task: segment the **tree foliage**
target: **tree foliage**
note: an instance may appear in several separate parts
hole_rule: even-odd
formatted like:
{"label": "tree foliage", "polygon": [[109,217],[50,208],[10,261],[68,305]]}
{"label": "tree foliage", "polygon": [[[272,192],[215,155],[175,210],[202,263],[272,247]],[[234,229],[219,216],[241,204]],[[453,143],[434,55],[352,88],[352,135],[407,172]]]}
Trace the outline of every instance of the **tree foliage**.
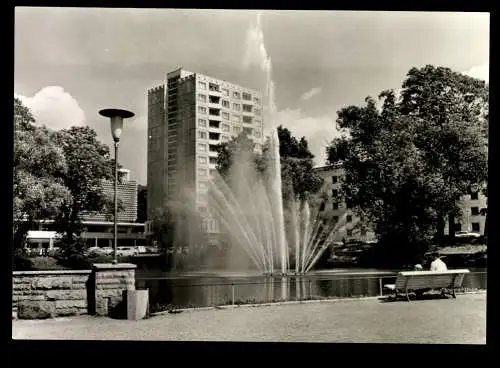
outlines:
{"label": "tree foliage", "polygon": [[446,215],[458,216],[460,212],[456,200],[458,195],[479,190],[487,181],[487,151],[488,89],[484,82],[452,71],[448,68],[428,66],[420,69],[412,67],[402,85],[401,99],[397,100],[394,91],[384,91],[379,95],[380,107],[373,98],[367,97],[365,106],[349,106],[339,110],[337,122],[340,128],[348,129],[350,137],[335,138],[327,149],[329,164],[341,163],[345,171],[345,177],[341,187],[342,195],[364,219],[373,224],[382,241],[388,244],[397,244],[397,248],[391,250],[409,258],[416,257],[444,224],[443,220]]}
{"label": "tree foliage", "polygon": [[57,230],[64,235],[64,243],[70,254],[74,252],[70,248],[76,244],[75,239],[82,230],[81,221],[83,215],[95,212],[112,213],[113,198],[106,197],[102,189],[102,180],[114,180],[114,160],[112,160],[107,146],[98,141],[96,132],[88,127],[73,127],[55,132],[37,124],[31,112],[19,99],[14,98],[14,176],[13,180],[14,198],[13,212],[14,216],[14,247],[21,248],[28,230],[39,220],[55,220]]}
{"label": "tree foliage", "polygon": [[98,140],[96,132],[88,126],[73,126],[68,129],[58,131],[55,136],[56,142],[62,149],[66,158],[67,170],[63,180],[64,184],[71,193],[71,198],[63,203],[57,219],[58,231],[64,234],[65,240],[68,244],[74,242],[75,236],[79,236],[82,230],[82,216],[93,212],[113,213],[113,199],[105,195],[102,188],[103,180],[114,181],[114,162],[109,151],[109,147]]}
{"label": "tree foliage", "polygon": [[[305,199],[311,194],[316,193],[321,187],[323,183],[323,179],[313,171],[313,160],[314,156],[309,150],[307,141],[304,136],[299,140],[292,136],[290,131],[286,128],[280,126],[277,128],[280,147],[280,156],[282,184],[282,191],[284,199],[298,198]],[[266,175],[266,171],[268,166],[268,156],[270,145],[268,138],[263,146],[262,154],[254,152],[254,142],[243,133],[228,142],[218,145],[217,169],[223,178],[227,178],[230,174],[230,169],[235,161],[234,158],[238,155],[245,155],[251,160],[254,167],[260,175]]]}
{"label": "tree foliage", "polygon": [[323,184],[323,178],[313,171],[314,164],[313,160],[314,156],[309,150],[307,141],[304,136],[299,140],[292,136],[290,131],[282,126],[277,127],[280,146],[281,167],[283,191],[285,199],[298,198],[303,200],[309,198],[310,195],[319,191]]}
{"label": "tree foliage", "polygon": [[48,129],[34,125],[35,120],[29,109],[23,105],[19,99],[14,98],[14,142],[13,163],[14,167],[13,186],[13,222],[14,248],[21,248],[27,232],[32,227],[34,222],[44,219],[52,219],[59,213],[62,203],[70,199],[70,193],[64,184],[64,178],[68,168],[64,153],[60,147],[54,142],[53,135]]}

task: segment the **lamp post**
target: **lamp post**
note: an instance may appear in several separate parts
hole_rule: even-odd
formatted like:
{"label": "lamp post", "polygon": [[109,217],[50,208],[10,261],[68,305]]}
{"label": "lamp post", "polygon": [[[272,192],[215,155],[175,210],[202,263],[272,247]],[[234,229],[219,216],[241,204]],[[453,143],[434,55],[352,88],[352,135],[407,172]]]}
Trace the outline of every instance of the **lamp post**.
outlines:
{"label": "lamp post", "polygon": [[100,115],[110,118],[111,130],[112,135],[114,142],[114,189],[114,234],[113,257],[113,264],[117,264],[117,218],[118,214],[117,197],[118,171],[118,150],[119,142],[121,134],[123,127],[123,119],[133,117],[134,113],[126,110],[118,109],[104,109],[99,111]]}

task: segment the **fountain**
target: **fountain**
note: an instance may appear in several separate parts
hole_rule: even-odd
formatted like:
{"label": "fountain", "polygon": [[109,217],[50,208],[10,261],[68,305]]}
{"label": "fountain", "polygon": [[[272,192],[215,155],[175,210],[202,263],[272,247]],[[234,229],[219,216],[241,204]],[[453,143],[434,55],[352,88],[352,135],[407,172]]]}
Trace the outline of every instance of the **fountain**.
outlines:
{"label": "fountain", "polygon": [[[209,187],[209,210],[223,228],[223,232],[229,234],[232,244],[237,244],[246,252],[260,272],[264,274],[272,274],[279,272],[283,275],[291,273],[304,274],[314,266],[345,224],[345,214],[337,222],[323,226],[317,212],[314,216],[307,201],[287,203],[291,209],[287,214],[290,219],[291,228],[288,232],[285,225],[285,213],[282,192],[280,152],[279,140],[275,122],[276,111],[275,96],[275,86],[272,79],[271,60],[265,48],[261,26],[260,12],[257,18],[256,27],[250,30],[247,45],[251,48],[253,43],[257,62],[265,73],[269,116],[271,131],[267,156],[268,168],[263,178],[259,176],[252,164],[250,153],[240,152],[234,154],[233,163],[227,182],[216,173]],[[293,252],[294,272],[290,271],[291,259]],[[245,58],[245,64],[249,64],[250,51]]]}

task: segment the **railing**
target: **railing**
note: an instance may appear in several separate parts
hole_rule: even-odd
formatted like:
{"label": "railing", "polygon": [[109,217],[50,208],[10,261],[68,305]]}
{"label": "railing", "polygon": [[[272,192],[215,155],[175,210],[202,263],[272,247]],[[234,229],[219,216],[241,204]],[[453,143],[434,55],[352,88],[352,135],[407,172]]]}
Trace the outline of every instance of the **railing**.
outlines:
{"label": "railing", "polygon": [[[136,285],[138,289],[149,288],[151,304],[158,309],[165,309],[166,305],[178,307],[203,307],[221,305],[250,304],[257,304],[275,302],[354,297],[384,296],[384,285],[395,282],[396,274],[386,275],[351,275],[341,276],[310,276],[274,277],[265,279],[242,281],[197,282],[193,280],[180,278],[151,278],[136,276]],[[486,289],[486,272],[473,272],[465,275],[462,289],[458,292],[470,289]],[[210,277],[203,277],[210,280],[215,279]]]}

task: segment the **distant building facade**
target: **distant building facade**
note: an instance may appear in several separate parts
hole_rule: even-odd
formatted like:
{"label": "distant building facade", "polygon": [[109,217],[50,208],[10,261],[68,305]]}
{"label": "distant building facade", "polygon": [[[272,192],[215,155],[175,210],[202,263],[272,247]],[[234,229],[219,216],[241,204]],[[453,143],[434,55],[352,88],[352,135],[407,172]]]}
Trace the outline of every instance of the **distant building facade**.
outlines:
{"label": "distant building facade", "polygon": [[[346,205],[343,201],[338,201],[335,198],[340,191],[341,181],[344,175],[344,171],[341,165],[329,166],[318,167],[314,169],[316,173],[322,176],[325,181],[323,189],[317,194],[315,199],[316,205],[320,206],[320,216],[326,221],[337,221],[346,213],[347,219],[345,236],[345,240],[370,241],[376,239],[376,234],[370,229],[363,229],[363,226],[356,227],[360,220]],[[485,212],[487,209],[487,197],[479,192],[469,194],[460,196],[458,203],[461,210],[461,216],[455,218],[455,224],[452,231],[460,231],[477,232],[484,236],[486,217]],[[444,234],[447,235],[451,233],[447,218],[446,222]]]}
{"label": "distant building facade", "polygon": [[178,204],[199,216],[207,233],[218,233],[220,230],[216,220],[209,215],[207,200],[208,181],[216,169],[217,145],[227,141],[243,132],[256,143],[256,150],[261,150],[263,142],[263,121],[262,96],[260,92],[219,79],[177,68],[167,74],[165,83],[148,91],[148,156],[147,160],[148,212],[148,220],[152,219],[157,211]]}
{"label": "distant building facade", "polygon": [[[458,200],[458,204],[461,209],[461,216],[455,219],[454,230],[455,232],[460,231],[475,232],[484,235],[485,231],[487,203],[487,197],[479,192],[475,192],[466,195],[462,195]],[[445,235],[449,235],[449,224],[447,218],[445,229]]]}
{"label": "distant building facade", "polygon": [[[136,181],[130,179],[130,171],[126,169],[121,169],[119,175],[120,179],[117,188],[117,196],[121,201],[123,208],[118,214],[118,246],[133,246],[145,244],[144,223],[137,223],[137,189],[138,185]],[[95,213],[82,213],[80,217],[85,230],[80,235],[82,239],[86,239],[89,246],[109,247],[113,246],[114,230],[113,211],[106,213],[99,212]],[[40,220],[35,228],[28,232],[28,246],[32,248],[37,248],[41,250],[54,248],[57,244],[59,236],[55,231],[53,220]],[[107,197],[113,198],[114,194],[114,182],[110,181],[102,181],[102,189]]]}
{"label": "distant building facade", "polygon": [[313,201],[318,208],[320,218],[326,223],[337,222],[341,221],[339,234],[335,241],[362,241],[364,242],[376,240],[376,236],[373,231],[362,224],[354,212],[348,207],[344,201],[338,199],[340,191],[341,182],[344,175],[344,170],[339,164],[335,166],[324,166],[314,168],[314,171],[324,179],[324,186],[316,195]]}

